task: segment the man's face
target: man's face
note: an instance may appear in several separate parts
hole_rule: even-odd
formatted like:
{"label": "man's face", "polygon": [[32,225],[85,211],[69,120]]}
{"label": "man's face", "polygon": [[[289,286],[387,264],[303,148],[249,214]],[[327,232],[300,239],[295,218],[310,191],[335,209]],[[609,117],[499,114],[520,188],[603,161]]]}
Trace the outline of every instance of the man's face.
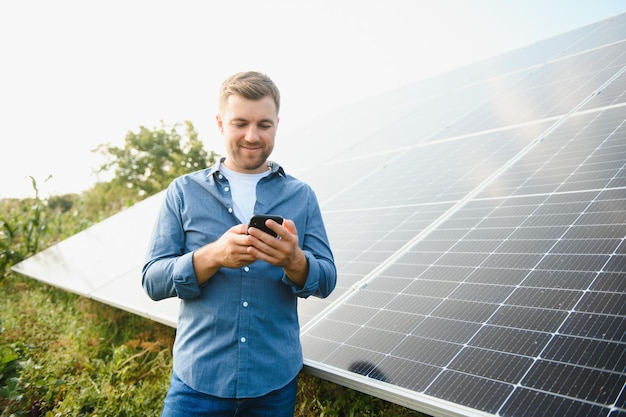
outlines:
{"label": "man's face", "polygon": [[273,149],[279,120],[276,110],[276,106],[271,96],[266,96],[259,100],[250,100],[238,95],[229,96],[221,113],[216,116],[219,130],[225,138],[227,155],[224,165],[235,172],[246,173],[259,173],[267,170],[266,162]]}

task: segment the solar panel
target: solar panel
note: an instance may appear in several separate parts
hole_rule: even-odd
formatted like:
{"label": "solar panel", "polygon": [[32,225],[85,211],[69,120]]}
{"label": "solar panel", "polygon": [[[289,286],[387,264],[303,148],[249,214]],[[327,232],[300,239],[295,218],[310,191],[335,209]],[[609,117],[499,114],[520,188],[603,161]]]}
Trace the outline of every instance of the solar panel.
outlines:
{"label": "solar panel", "polygon": [[[322,132],[310,127],[300,135],[338,153],[317,159],[318,167],[300,175],[317,190],[339,271],[338,289],[327,299],[302,300],[299,308],[306,368],[313,374],[435,416],[482,415],[515,416],[561,415],[574,416],[626,416],[626,13],[515,51],[361,102],[325,119]],[[152,221],[163,195],[158,195],[15,266],[15,271],[175,326],[177,310],[176,301],[154,303],[143,294],[138,276]],[[84,245],[97,247],[120,262],[85,258]],[[131,223],[135,229],[127,242],[114,241]],[[288,162],[298,166],[298,152]]]}

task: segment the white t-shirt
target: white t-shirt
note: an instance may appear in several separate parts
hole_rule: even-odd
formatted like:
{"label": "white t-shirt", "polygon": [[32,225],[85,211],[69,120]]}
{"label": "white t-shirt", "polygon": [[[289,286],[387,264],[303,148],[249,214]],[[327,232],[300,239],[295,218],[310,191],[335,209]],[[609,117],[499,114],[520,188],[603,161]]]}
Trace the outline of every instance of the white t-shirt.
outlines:
{"label": "white t-shirt", "polygon": [[256,174],[244,174],[230,170],[221,163],[220,170],[229,182],[231,190],[230,190],[233,200],[233,205],[234,213],[241,222],[247,224],[253,213],[256,200],[256,186],[259,180],[269,174],[271,170]]}

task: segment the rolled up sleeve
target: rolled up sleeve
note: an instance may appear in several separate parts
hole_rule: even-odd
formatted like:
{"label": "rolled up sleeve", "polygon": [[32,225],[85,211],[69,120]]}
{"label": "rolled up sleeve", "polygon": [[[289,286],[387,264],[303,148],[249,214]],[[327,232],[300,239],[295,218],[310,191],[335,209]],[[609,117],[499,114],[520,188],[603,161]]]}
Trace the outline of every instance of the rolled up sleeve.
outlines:
{"label": "rolled up sleeve", "polygon": [[193,266],[193,253],[189,253],[173,258],[159,259],[148,263],[144,266],[143,273],[143,286],[147,294],[154,300],[159,300],[172,297],[178,297],[182,299],[191,299],[199,296],[201,292],[196,277]]}
{"label": "rolled up sleeve", "polygon": [[302,243],[302,247],[308,263],[308,275],[304,286],[301,289],[286,277],[283,277],[283,281],[292,287],[293,293],[299,297],[306,298],[312,295],[321,298],[326,298],[334,289],[336,285],[337,273],[333,255],[329,243],[320,208],[314,192],[309,188],[307,198],[307,215],[306,226],[299,237]]}
{"label": "rolled up sleeve", "polygon": [[301,288],[294,283],[285,275],[281,281],[290,286],[294,295],[303,298],[307,298],[311,295],[322,298],[326,298],[334,290],[336,283],[336,270],[334,262],[330,259],[321,258],[317,258],[310,252],[304,251],[308,264],[308,273],[305,285]]}
{"label": "rolled up sleeve", "polygon": [[146,261],[142,269],[142,285],[148,296],[154,300],[159,300],[172,297],[187,299],[198,297],[201,292],[198,284],[193,265],[193,252],[184,253],[185,238],[181,223],[179,201],[174,190],[169,188],[162,206],[157,218],[146,257]]}

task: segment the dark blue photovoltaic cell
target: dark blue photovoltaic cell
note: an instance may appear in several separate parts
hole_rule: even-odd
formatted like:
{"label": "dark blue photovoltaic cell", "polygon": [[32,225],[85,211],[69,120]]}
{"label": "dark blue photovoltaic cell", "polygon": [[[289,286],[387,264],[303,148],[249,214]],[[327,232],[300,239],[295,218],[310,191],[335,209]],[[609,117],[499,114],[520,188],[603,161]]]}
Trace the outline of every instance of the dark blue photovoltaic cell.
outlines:
{"label": "dark blue photovoltaic cell", "polygon": [[517,390],[515,397],[508,401],[499,414],[506,417],[527,416],[536,416],[540,415],[553,416],[561,415],[571,417],[581,417],[600,416],[607,415],[608,411],[605,407],[579,401],[569,398],[555,396],[549,393],[522,388]]}
{"label": "dark blue photovoltaic cell", "polygon": [[509,396],[513,390],[513,385],[503,383],[493,379],[483,378],[468,374],[445,370],[441,373],[429,387],[425,392],[430,395],[443,397],[455,403],[473,408],[490,413],[496,413],[501,403],[502,399]]}

